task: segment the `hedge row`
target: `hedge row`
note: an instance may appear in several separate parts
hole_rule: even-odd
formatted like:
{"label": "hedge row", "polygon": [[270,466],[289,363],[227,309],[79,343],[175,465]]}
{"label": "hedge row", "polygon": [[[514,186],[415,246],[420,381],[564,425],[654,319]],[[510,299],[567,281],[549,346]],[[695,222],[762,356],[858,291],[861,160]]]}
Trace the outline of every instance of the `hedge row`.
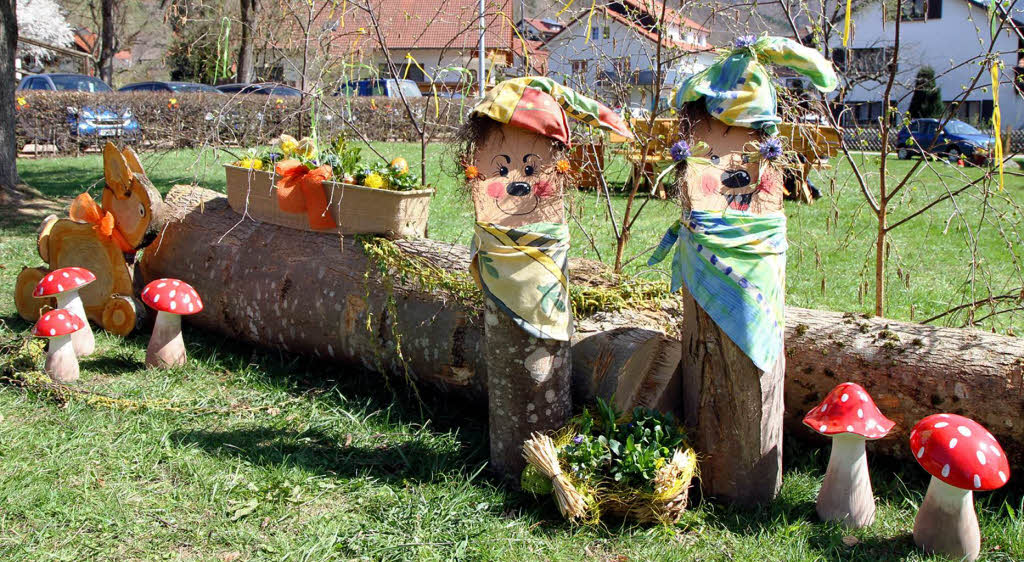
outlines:
{"label": "hedge row", "polygon": [[[78,92],[17,92],[17,134],[20,146],[30,143],[55,145],[59,153],[73,153],[83,145],[97,144],[102,140],[95,137],[78,137],[72,134],[69,109],[100,108],[122,115],[129,111],[140,124],[140,138],[133,142],[157,148],[192,147],[206,145],[254,146],[265,144],[283,132],[297,136],[309,128],[311,115],[309,98],[303,103],[299,97],[281,97],[257,95],[233,96],[206,93],[174,94],[167,93],[93,94]],[[328,97],[319,102],[315,111],[319,133],[330,138],[341,134],[356,140],[360,134],[373,141],[420,141],[400,99],[358,97],[354,98]],[[411,100],[414,114],[419,121],[425,115],[431,140],[447,139],[457,130],[469,108],[469,101],[427,98]]]}

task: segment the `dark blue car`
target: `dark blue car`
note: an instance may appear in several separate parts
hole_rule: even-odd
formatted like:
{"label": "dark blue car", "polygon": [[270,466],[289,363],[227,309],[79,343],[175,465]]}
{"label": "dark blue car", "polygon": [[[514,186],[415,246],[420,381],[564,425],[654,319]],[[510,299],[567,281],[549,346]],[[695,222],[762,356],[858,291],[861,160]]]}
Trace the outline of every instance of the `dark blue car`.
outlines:
{"label": "dark blue car", "polygon": [[987,161],[995,142],[993,137],[962,121],[950,120],[940,129],[941,120],[928,118],[913,120],[899,132],[896,141],[898,159],[908,159],[911,155],[925,153],[943,155],[955,161],[961,157],[979,164]]}
{"label": "dark blue car", "polygon": [[[139,134],[140,127],[129,108],[114,108],[104,104],[97,103],[67,108],[67,117],[71,135],[83,143],[86,139],[105,137],[133,137]],[[23,78],[18,87],[18,91],[73,91],[89,93],[109,93],[114,92],[107,84],[95,77],[77,74],[56,73],[52,74],[40,74]]]}

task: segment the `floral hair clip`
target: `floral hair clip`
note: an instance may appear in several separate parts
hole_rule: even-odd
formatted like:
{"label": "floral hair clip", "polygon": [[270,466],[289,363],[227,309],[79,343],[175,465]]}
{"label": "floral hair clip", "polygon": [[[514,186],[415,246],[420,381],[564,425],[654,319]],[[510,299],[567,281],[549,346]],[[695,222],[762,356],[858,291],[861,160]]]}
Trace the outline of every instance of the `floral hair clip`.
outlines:
{"label": "floral hair clip", "polygon": [[464,168],[465,179],[469,180],[480,179],[482,177],[477,167],[473,165],[466,165]]}
{"label": "floral hair clip", "polygon": [[775,137],[770,137],[758,142],[750,142],[745,145],[744,158],[748,161],[759,161],[775,165],[787,166],[796,160],[795,152],[785,150],[782,139]]}
{"label": "floral hair clip", "polygon": [[560,159],[554,163],[555,171],[560,174],[568,174],[571,170],[571,165],[569,161],[565,159]]}
{"label": "floral hair clip", "polygon": [[698,162],[710,164],[710,160],[706,156],[710,151],[710,146],[702,141],[698,141],[692,148],[687,141],[680,139],[671,146],[669,150],[669,154],[673,161],[666,169],[659,174],[652,186],[652,193],[656,192],[664,177],[682,163],[687,162]]}

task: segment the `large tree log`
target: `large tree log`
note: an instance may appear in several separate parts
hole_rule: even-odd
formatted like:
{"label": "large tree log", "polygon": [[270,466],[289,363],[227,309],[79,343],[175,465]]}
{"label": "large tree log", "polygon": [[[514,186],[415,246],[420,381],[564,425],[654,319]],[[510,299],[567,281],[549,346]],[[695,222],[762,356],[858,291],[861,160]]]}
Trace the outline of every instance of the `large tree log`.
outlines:
{"label": "large tree log", "polygon": [[[477,398],[485,397],[486,369],[481,357],[482,306],[473,299],[434,288],[425,289],[399,275],[384,275],[354,240],[257,223],[233,213],[220,193],[180,185],[172,190],[166,201],[172,216],[161,238],[146,251],[141,270],[146,280],[166,276],[188,281],[202,295],[206,309],[186,319],[195,325],[244,341],[365,366],[390,376],[409,377]],[[839,382],[854,381],[866,388],[886,415],[898,423],[887,438],[869,443],[871,450],[911,458],[905,442],[913,424],[926,415],[943,411],[972,417],[995,434],[1015,465],[1024,461],[1024,340],[977,331],[943,328],[791,307],[787,309],[785,416],[790,435],[821,440],[799,422]],[[662,310],[620,310],[577,319],[572,351],[574,396],[582,405],[595,396],[614,397],[624,409],[636,404],[680,411],[679,366],[681,347],[673,328],[682,324],[682,310],[670,307]],[[429,261],[441,271],[466,271],[469,255],[467,247],[426,240],[397,242],[402,251]],[[592,277],[593,262],[572,262],[572,280],[579,285]]]}

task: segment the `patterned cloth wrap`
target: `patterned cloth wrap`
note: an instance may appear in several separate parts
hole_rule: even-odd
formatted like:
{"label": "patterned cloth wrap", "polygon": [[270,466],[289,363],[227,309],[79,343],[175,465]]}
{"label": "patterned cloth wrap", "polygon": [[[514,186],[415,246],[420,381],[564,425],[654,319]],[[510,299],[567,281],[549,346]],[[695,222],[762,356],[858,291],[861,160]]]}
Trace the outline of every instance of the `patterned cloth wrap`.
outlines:
{"label": "patterned cloth wrap", "polygon": [[706,69],[687,78],[673,97],[673,105],[679,109],[686,103],[704,98],[707,110],[714,117],[728,125],[759,129],[770,135],[778,134],[776,124],[782,121],[777,114],[776,90],[766,64],[774,64],[790,68],[810,79],[815,88],[823,92],[833,91],[838,85],[838,79],[832,64],[816,51],[787,38],[764,36],[750,44],[734,48],[724,53],[722,57]]}
{"label": "patterned cloth wrap", "polygon": [[522,329],[532,336],[543,339],[569,341],[572,329],[567,276],[567,259],[569,247],[569,229],[567,224],[543,222],[512,228],[477,221],[472,244],[470,271],[477,285],[489,299]]}
{"label": "patterned cloth wrap", "polygon": [[[782,348],[784,323],[785,253],[787,248],[785,215],[781,212],[759,216],[737,211],[711,212],[693,210],[687,219],[680,220],[670,227],[648,261],[649,266],[662,262],[676,245],[672,263],[672,291],[678,290],[684,283],[696,302],[760,370],[766,371],[774,365]],[[680,241],[680,233],[685,226],[685,232]]]}
{"label": "patterned cloth wrap", "polygon": [[628,138],[633,138],[631,131],[619,115],[598,101],[582,95],[545,77],[532,76],[510,79],[500,82],[488,91],[486,97],[471,110],[471,115],[487,117],[497,122],[528,130],[560,141],[568,146],[570,142],[567,115],[588,125],[616,132]]}

